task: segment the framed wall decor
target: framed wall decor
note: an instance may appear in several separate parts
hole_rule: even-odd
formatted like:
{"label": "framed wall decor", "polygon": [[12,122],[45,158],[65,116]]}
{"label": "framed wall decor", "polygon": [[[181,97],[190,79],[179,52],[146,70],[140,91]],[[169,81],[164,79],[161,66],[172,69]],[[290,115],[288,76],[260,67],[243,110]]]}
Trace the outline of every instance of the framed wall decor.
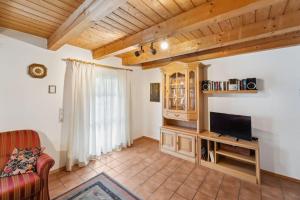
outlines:
{"label": "framed wall decor", "polygon": [[48,93],[51,94],[56,94],[56,85],[49,85],[48,89]]}
{"label": "framed wall decor", "polygon": [[28,74],[33,78],[39,78],[39,79],[43,78],[47,76],[47,69],[44,65],[40,64],[34,64],[36,63],[29,65],[28,70]]}
{"label": "framed wall decor", "polygon": [[160,102],[160,83],[150,83],[150,102]]}

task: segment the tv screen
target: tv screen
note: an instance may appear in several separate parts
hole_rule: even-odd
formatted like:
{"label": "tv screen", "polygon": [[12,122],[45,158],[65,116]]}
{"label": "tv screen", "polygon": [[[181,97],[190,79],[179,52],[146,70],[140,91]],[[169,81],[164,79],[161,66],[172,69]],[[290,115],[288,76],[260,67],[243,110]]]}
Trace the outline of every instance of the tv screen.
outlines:
{"label": "tv screen", "polygon": [[250,140],[252,139],[251,126],[251,117],[249,116],[234,115],[230,114],[220,113],[214,112],[210,112],[210,131],[213,132],[223,135],[226,135],[231,136],[238,139]]}

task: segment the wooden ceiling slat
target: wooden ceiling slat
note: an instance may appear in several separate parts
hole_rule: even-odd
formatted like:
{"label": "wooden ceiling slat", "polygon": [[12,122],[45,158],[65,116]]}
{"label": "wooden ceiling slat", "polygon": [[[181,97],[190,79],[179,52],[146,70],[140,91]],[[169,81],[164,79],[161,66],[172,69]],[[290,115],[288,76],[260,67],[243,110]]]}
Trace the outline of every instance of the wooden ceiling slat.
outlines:
{"label": "wooden ceiling slat", "polygon": [[123,19],[127,19],[126,20],[131,22],[135,25],[141,29],[145,29],[149,27],[150,26],[148,26],[138,19],[125,11],[123,9],[119,9],[113,12],[115,13],[115,14],[123,18]]}
{"label": "wooden ceiling slat", "polygon": [[37,28],[24,25],[23,23],[15,22],[16,21],[7,20],[3,18],[1,18],[0,22],[1,26],[9,28],[23,32],[35,35],[42,37],[46,37],[45,38],[49,36],[49,33],[46,32]]}
{"label": "wooden ceiling slat", "polygon": [[67,18],[66,17],[65,15],[62,15],[47,8],[45,8],[37,4],[33,3],[29,1],[19,0],[12,0],[18,4],[22,5],[26,7],[29,7],[34,10],[42,13],[55,18],[59,19],[63,21]]}
{"label": "wooden ceiling slat", "polygon": [[68,17],[71,13],[70,11],[66,10],[55,5],[54,5],[42,0],[26,0],[28,1],[36,4],[48,9],[58,13],[66,17]]}
{"label": "wooden ceiling slat", "polygon": [[[98,32],[97,35],[98,37],[98,35],[102,35],[103,32],[103,35],[108,35],[112,36],[112,40],[114,38],[118,38],[116,37],[120,38],[125,36],[126,35],[125,33],[121,34],[122,33],[113,32],[109,30],[104,27],[97,24],[94,25],[94,26],[89,29],[92,29]],[[110,41],[112,41],[108,39],[110,38],[105,38]]]}
{"label": "wooden ceiling slat", "polygon": [[13,15],[3,13],[1,9],[0,11],[0,14],[1,20],[6,19],[7,21],[11,20],[12,22],[16,22],[22,24],[42,30],[48,33],[49,35],[55,31],[56,29],[52,27],[46,27],[41,24],[37,24],[25,18],[21,18],[12,14]]}
{"label": "wooden ceiling slat", "polygon": [[110,42],[111,40],[115,40],[119,38],[123,37],[123,36],[119,34],[113,33],[112,32],[102,28],[103,27],[96,26],[91,28],[87,31],[89,31],[95,35],[97,35],[97,38],[101,39],[106,42]]}
{"label": "wooden ceiling slat", "polygon": [[93,48],[96,44],[99,44],[104,45],[110,42],[112,39],[115,40],[121,37],[116,36],[116,35],[106,31],[98,31],[98,30],[94,28],[90,28],[81,35],[82,41],[83,43],[79,40],[77,42],[85,45],[85,46],[89,48]]}
{"label": "wooden ceiling slat", "polygon": [[300,9],[300,1],[298,0],[289,0],[286,8],[285,13],[287,13],[296,11]]}
{"label": "wooden ceiling slat", "polygon": [[219,25],[218,23],[213,23],[209,25],[210,30],[215,34],[222,32],[222,30]]}
{"label": "wooden ceiling slat", "polygon": [[242,26],[242,16],[238,16],[238,17],[231,18],[230,21],[233,28],[236,28]]}
{"label": "wooden ceiling slat", "polygon": [[127,34],[127,33],[110,25],[103,21],[98,21],[97,20],[96,25],[98,25],[108,30],[108,31],[112,31],[113,33],[122,35],[126,36]]}
{"label": "wooden ceiling slat", "polygon": [[271,6],[270,13],[270,18],[272,18],[283,14],[287,5],[288,1],[289,0],[284,0],[280,2],[278,2],[276,3]]}
{"label": "wooden ceiling slat", "polygon": [[163,21],[164,19],[159,15],[152,9],[146,5],[143,1],[139,0],[140,1],[133,0],[129,0],[129,3],[149,18],[156,23],[159,23]]}
{"label": "wooden ceiling slat", "polygon": [[185,37],[181,34],[179,34],[175,36],[177,40],[178,39],[180,42],[184,42],[187,41],[186,37]]}
{"label": "wooden ceiling slat", "polygon": [[101,21],[107,22],[105,23],[109,24],[115,28],[120,30],[129,34],[132,34],[136,32],[123,25],[107,17],[106,17]]}
{"label": "wooden ceiling slat", "polygon": [[189,33],[183,33],[183,35],[188,39],[186,40],[191,40],[196,39],[196,38],[193,34]]}
{"label": "wooden ceiling slat", "polygon": [[142,29],[136,26],[130,22],[124,19],[113,13],[109,15],[108,18],[109,18],[128,28],[136,32],[141,31]]}
{"label": "wooden ceiling slat", "polygon": [[195,7],[194,6],[191,0],[173,0],[185,11],[186,11],[191,9]]}
{"label": "wooden ceiling slat", "polygon": [[126,12],[131,14],[129,15],[131,15],[144,23],[148,26],[151,26],[155,24],[155,23],[152,19],[148,17],[140,11],[138,10],[133,6],[129,4],[124,4],[126,5],[121,6],[121,10],[122,9]]}
{"label": "wooden ceiling slat", "polygon": [[0,0],[1,4],[5,6],[5,7],[9,6],[15,8],[16,8],[21,11],[24,12],[30,13],[37,16],[42,17],[45,19],[49,19],[48,20],[59,24],[63,22],[64,20],[53,17],[39,11],[35,10],[31,8],[20,4],[15,2],[11,1]]}
{"label": "wooden ceiling slat", "polygon": [[229,31],[232,30],[232,26],[230,20],[226,20],[219,22],[220,27],[223,32]]}
{"label": "wooden ceiling slat", "polygon": [[242,17],[243,21],[243,25],[247,25],[250,24],[255,23],[255,11],[251,12],[249,12],[243,15]]}
{"label": "wooden ceiling slat", "polygon": [[3,5],[0,1],[0,8],[1,10],[5,10],[9,12],[14,13],[28,17],[34,20],[42,22],[46,24],[52,25],[53,26],[57,26],[55,27],[59,26],[59,23],[53,22],[48,20],[48,19],[41,17],[37,15],[32,14],[13,7],[7,6],[4,4]]}
{"label": "wooden ceiling slat", "polygon": [[149,7],[161,16],[162,18],[167,19],[173,16],[172,15],[158,0],[140,0],[142,1]]}
{"label": "wooden ceiling slat", "polygon": [[255,15],[255,22],[264,21],[262,20],[267,20],[269,18],[270,14],[271,7],[267,7],[260,9],[256,10]]}
{"label": "wooden ceiling slat", "polygon": [[191,33],[197,38],[203,37],[205,35],[201,34],[203,33],[198,30],[193,31]]}
{"label": "wooden ceiling slat", "polygon": [[17,13],[8,11],[4,9],[0,9],[0,13],[1,13],[7,16],[10,16],[17,19],[22,21],[23,20],[37,25],[41,27],[42,28],[48,28],[52,30],[55,30],[57,27],[57,25],[54,25],[48,24],[45,22],[40,21]]}
{"label": "wooden ceiling slat", "polygon": [[204,26],[198,29],[205,35],[203,36],[206,36],[213,34],[212,33],[210,29],[206,26]]}
{"label": "wooden ceiling slat", "polygon": [[192,0],[192,3],[196,6],[198,6],[202,4],[207,2],[207,0]]}
{"label": "wooden ceiling slat", "polygon": [[63,2],[68,5],[76,9],[84,0],[61,0],[59,1]]}
{"label": "wooden ceiling slat", "polygon": [[66,3],[59,0],[42,0],[44,1],[55,6],[56,6],[69,12],[73,12],[76,8],[76,6],[74,5],[70,5]]}
{"label": "wooden ceiling slat", "polygon": [[172,13],[173,16],[177,15],[183,12],[184,11],[180,8],[182,7],[179,7],[177,3],[174,2],[174,0],[159,0],[162,5],[167,9],[168,9],[169,12]]}

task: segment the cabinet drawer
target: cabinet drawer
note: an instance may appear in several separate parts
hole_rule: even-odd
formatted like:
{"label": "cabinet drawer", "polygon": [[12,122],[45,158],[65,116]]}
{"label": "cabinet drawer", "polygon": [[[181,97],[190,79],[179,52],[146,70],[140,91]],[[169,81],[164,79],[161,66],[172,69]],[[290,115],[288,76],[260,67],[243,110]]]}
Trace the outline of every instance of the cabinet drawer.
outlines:
{"label": "cabinet drawer", "polygon": [[178,120],[187,121],[192,121],[197,120],[197,113],[182,113],[172,112],[164,111],[163,114],[165,118]]}
{"label": "cabinet drawer", "polygon": [[180,113],[166,112],[165,115],[165,117],[171,119],[186,120],[186,114]]}

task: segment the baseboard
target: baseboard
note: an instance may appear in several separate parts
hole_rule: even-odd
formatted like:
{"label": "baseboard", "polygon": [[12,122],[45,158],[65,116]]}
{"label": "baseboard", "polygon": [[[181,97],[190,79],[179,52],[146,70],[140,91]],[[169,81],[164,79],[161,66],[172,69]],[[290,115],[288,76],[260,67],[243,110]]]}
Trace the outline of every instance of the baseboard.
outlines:
{"label": "baseboard", "polygon": [[160,141],[156,139],[151,137],[146,136],[143,136],[139,137],[133,140],[133,142],[135,142],[139,140],[144,139],[151,140],[155,142],[159,142]]}
{"label": "baseboard", "polygon": [[298,179],[283,175],[272,172],[265,170],[261,169],[261,174],[264,174],[279,178],[289,181],[297,183],[300,183],[300,180]]}
{"label": "baseboard", "polygon": [[59,172],[64,171],[66,170],[66,166],[62,167],[61,167],[57,169],[53,170],[50,171],[49,174],[54,174]]}

